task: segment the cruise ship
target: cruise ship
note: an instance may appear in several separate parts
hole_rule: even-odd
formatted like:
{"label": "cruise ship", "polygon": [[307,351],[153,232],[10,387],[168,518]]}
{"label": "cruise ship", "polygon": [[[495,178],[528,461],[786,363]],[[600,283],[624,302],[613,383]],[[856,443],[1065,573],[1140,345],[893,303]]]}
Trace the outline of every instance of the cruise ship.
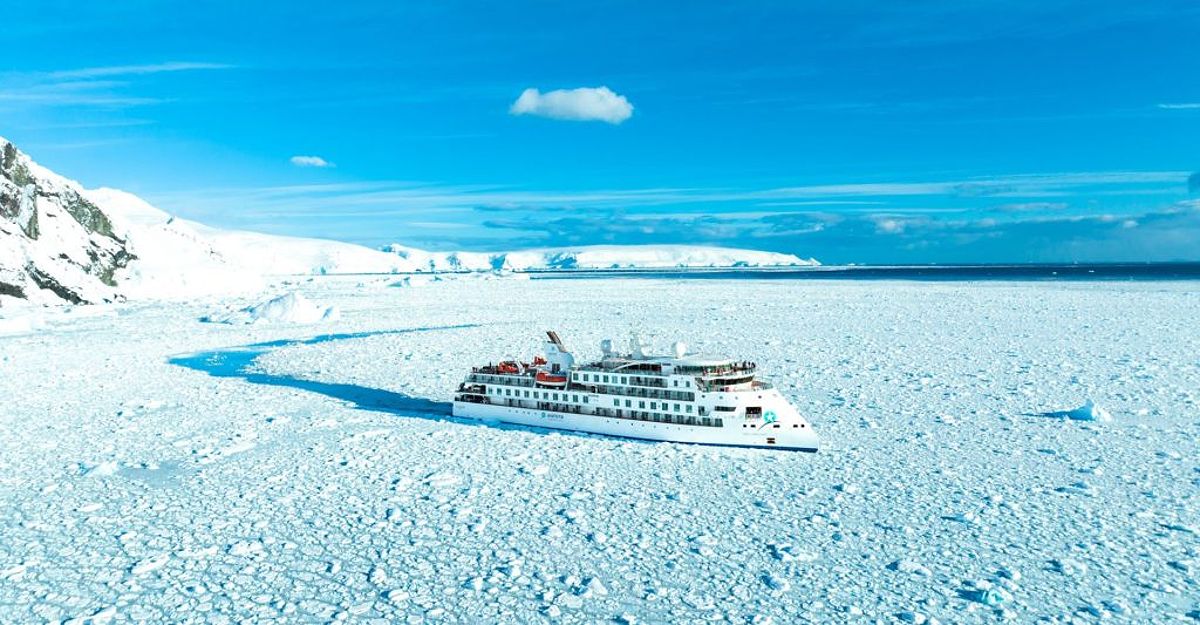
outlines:
{"label": "cruise ship", "polygon": [[816,452],[819,440],[808,421],[770,384],[757,378],[756,363],[689,354],[685,344],[675,343],[670,356],[652,355],[644,342],[635,335],[626,354],[615,351],[612,340],[601,341],[601,360],[578,365],[557,334],[550,330],[543,355],[528,363],[513,359],[472,369],[455,394],[452,413],[457,417],[641,439],[715,445],[776,448]]}

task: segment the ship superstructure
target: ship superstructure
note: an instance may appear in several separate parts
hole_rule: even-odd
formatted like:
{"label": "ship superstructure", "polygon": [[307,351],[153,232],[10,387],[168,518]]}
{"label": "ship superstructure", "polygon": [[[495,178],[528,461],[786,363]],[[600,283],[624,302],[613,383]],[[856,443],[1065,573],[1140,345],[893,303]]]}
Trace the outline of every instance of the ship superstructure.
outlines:
{"label": "ship superstructure", "polygon": [[771,384],[757,378],[757,365],[751,362],[689,354],[683,343],[674,344],[671,356],[652,355],[644,342],[634,335],[627,353],[616,352],[611,339],[601,342],[602,359],[579,365],[556,333],[550,330],[543,355],[527,363],[515,359],[472,369],[454,396],[453,411],[454,416],[633,438],[705,444],[780,448],[817,451],[819,441],[811,426]]}

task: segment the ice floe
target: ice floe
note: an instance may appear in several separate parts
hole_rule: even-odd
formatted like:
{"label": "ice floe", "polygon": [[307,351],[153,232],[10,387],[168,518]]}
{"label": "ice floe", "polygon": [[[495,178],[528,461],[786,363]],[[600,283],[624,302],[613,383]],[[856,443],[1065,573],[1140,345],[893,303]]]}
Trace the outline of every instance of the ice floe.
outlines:
{"label": "ice floe", "polygon": [[1111,413],[1095,404],[1090,398],[1083,405],[1073,409],[1059,410],[1042,413],[1043,416],[1078,421],[1101,422],[1109,422],[1113,421],[1113,417]]}
{"label": "ice floe", "polygon": [[270,323],[307,324],[335,321],[340,318],[340,309],[335,306],[322,306],[310,301],[298,292],[293,291],[231,313],[206,316],[202,321],[230,324],[266,324]]}

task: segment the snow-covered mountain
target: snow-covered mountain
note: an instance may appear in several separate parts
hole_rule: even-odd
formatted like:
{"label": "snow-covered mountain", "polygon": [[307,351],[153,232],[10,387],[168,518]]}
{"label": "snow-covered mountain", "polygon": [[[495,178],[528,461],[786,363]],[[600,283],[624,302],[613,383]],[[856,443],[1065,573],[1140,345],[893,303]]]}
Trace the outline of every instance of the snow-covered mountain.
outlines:
{"label": "snow-covered mountain", "polygon": [[83,195],[78,185],[39,166],[7,141],[0,137],[0,298],[18,298],[40,303],[76,303],[111,301],[119,297],[116,273],[135,259],[124,237],[116,232],[107,215]]}
{"label": "snow-covered mountain", "polygon": [[465,252],[431,252],[394,244],[378,250],[343,242],[218,229],[172,216],[130,193],[106,188],[89,190],[36,164],[9,142],[0,137],[0,304],[13,298],[41,304],[106,302],[127,299],[186,299],[254,292],[263,288],[275,277],[311,274],[432,272],[549,269],[792,266],[818,264],[787,254],[702,246],[598,246],[489,253]]}
{"label": "snow-covered mountain", "polygon": [[412,270],[410,265],[396,255],[345,242],[279,236],[250,232],[219,229],[172,216],[129,193],[112,189],[102,188],[83,192],[85,196],[109,214],[116,230],[126,236],[137,259],[117,275],[123,294],[132,299],[178,299],[252,292],[262,289],[273,277],[335,273],[392,273]]}
{"label": "snow-covered mountain", "polygon": [[794,255],[752,250],[706,246],[674,245],[645,245],[631,246],[605,245],[538,249],[504,252],[430,252],[393,243],[383,248],[413,263],[421,271],[461,271],[562,269],[674,268],[753,267],[805,266],[820,265],[815,259],[802,259]]}

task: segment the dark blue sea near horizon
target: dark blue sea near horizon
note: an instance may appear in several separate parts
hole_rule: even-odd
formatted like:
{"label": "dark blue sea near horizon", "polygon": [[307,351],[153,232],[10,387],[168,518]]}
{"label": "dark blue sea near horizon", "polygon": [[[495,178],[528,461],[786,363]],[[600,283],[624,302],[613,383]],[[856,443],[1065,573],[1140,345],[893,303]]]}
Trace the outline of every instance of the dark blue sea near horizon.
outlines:
{"label": "dark blue sea near horizon", "polygon": [[775,268],[663,269],[550,270],[529,272],[532,279],[588,279],[617,277],[691,279],[868,280],[961,281],[1145,281],[1200,280],[1200,263],[1106,263],[1099,264],[946,265],[868,266],[861,265]]}

